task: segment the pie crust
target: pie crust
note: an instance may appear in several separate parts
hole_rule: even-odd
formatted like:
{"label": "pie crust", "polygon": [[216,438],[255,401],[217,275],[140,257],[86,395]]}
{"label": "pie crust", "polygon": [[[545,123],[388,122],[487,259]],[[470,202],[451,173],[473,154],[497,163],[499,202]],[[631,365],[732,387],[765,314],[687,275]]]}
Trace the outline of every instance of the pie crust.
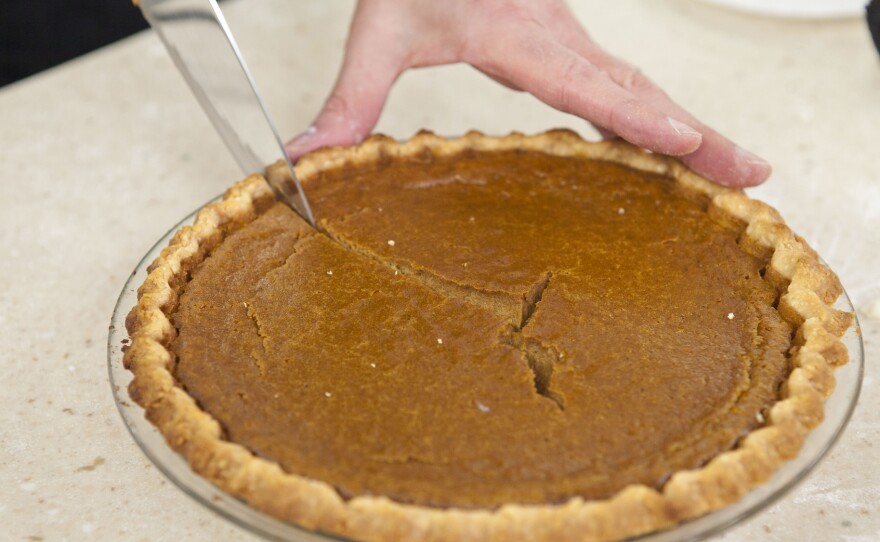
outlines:
{"label": "pie crust", "polygon": [[[537,151],[556,156],[573,156],[608,161],[673,178],[680,187],[704,201],[710,217],[738,231],[741,250],[766,261],[765,278],[780,291],[777,312],[797,330],[792,340],[790,374],[781,389],[780,400],[768,410],[764,425],[748,434],[734,449],[721,453],[700,469],[675,472],[659,491],[643,485],[629,485],[607,500],[591,500],[575,497],[562,504],[531,505],[507,504],[493,510],[438,508],[399,503],[383,496],[357,496],[346,501],[327,483],[284,472],[278,464],[258,457],[241,445],[225,440],[220,424],[178,385],[172,373],[174,358],[168,347],[177,333],[169,318],[192,271],[231,231],[252,220],[276,201],[264,177],[255,174],[229,188],[222,201],[203,207],[192,226],[182,228],[148,269],[150,274],[138,292],[139,300],[125,322],[132,340],[123,362],[135,374],[129,392],[174,450],[186,457],[192,469],[229,493],[245,500],[254,508],[303,527],[365,540],[615,540],[669,527],[737,501],[798,453],[805,435],[823,419],[823,401],[835,388],[833,368],[848,361],[847,351],[839,338],[851,323],[852,314],[831,308],[843,287],[803,239],[791,232],[774,209],[735,190],[718,186],[692,172],[675,159],[648,153],[620,141],[591,143],[564,129],[531,136],[516,133],[498,138],[472,132],[451,141],[423,131],[403,144],[383,136],[373,136],[354,148],[325,148],[303,157],[296,166],[296,174],[305,185],[320,172],[402,157],[451,156],[470,151]],[[285,176],[278,163],[268,169],[267,176]]]}

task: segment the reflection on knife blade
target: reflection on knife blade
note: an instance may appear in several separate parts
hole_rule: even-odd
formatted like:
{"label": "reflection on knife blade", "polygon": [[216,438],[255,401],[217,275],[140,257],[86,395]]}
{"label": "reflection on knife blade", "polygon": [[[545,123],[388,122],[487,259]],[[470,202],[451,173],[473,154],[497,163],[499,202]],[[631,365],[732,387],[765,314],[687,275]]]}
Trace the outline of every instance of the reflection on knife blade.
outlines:
{"label": "reflection on knife blade", "polygon": [[195,96],[237,162],[246,174],[263,171],[267,165],[282,159],[290,170],[290,180],[283,184],[276,181],[271,184],[278,197],[314,226],[314,217],[275,127],[255,86],[251,75],[215,0],[140,0],[139,5],[145,17],[156,32]]}

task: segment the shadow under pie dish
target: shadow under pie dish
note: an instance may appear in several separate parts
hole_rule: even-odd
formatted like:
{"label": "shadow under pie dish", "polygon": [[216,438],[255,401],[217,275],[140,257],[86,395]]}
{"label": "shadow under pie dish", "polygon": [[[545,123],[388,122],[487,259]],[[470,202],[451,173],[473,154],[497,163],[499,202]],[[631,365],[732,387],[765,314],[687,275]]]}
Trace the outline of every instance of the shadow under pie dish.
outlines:
{"label": "shadow under pie dish", "polygon": [[797,453],[805,434],[822,419],[822,400],[834,387],[833,367],[847,360],[839,338],[852,317],[829,306],[842,291],[836,278],[767,205],[707,182],[671,159],[645,153],[623,143],[586,143],[571,132],[555,131],[533,136],[488,137],[475,133],[450,141],[423,132],[404,144],[377,136],[352,149],[324,149],[303,158],[296,167],[320,222],[316,232],[274,199],[265,181],[256,175],[231,188],[222,202],[205,207],[192,227],[182,228],[154,264],[127,322],[132,341],[124,360],[135,376],[130,394],[196,472],[260,510],[308,528],[369,540],[565,539],[612,540],[667,527],[734,502]]}

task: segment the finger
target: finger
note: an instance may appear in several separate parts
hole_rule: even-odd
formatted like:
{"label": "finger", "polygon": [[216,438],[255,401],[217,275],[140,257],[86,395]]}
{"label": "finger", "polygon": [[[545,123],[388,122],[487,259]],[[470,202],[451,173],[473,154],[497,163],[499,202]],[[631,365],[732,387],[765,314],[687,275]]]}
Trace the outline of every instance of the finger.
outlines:
{"label": "finger", "polygon": [[382,70],[370,62],[356,61],[351,63],[345,63],[334,87],[315,120],[307,130],[286,144],[286,150],[292,161],[314,149],[325,146],[344,146],[359,143],[366,135],[370,133],[377,122],[393,83],[397,76],[396,70],[390,69]]}
{"label": "finger", "polygon": [[371,132],[378,120],[394,82],[402,70],[403,43],[393,35],[389,35],[388,27],[377,29],[374,18],[364,19],[356,14],[351,29],[342,68],[331,92],[318,115],[310,127],[285,145],[288,154],[292,160],[314,149],[325,146],[345,146],[358,143]]}
{"label": "finger", "polygon": [[680,118],[698,130],[703,136],[702,145],[694,152],[681,157],[682,161],[698,173],[720,184],[733,187],[753,186],[765,182],[773,170],[770,164],[753,153],[741,147],[697,119],[675,102],[666,94],[643,76],[637,75],[626,76],[633,92],[642,96],[647,100],[676,118]]}
{"label": "finger", "polygon": [[694,152],[681,156],[682,161],[696,172],[720,184],[733,187],[744,187],[757,185],[767,180],[773,168],[763,159],[741,147],[700,121],[674,101],[661,89],[638,70],[599,49],[591,42],[585,42],[574,36],[569,45],[607,72],[617,84],[638,96],[673,118],[682,120],[689,126],[695,128],[702,136],[702,144]]}
{"label": "finger", "polygon": [[708,137],[709,144],[706,149],[682,157],[682,161],[692,169],[703,176],[720,184],[731,187],[741,188],[759,185],[767,180],[772,173],[772,166],[765,160],[750,151],[735,145],[733,152],[729,152],[730,142],[722,136],[716,134],[718,138]]}
{"label": "finger", "polygon": [[702,137],[696,130],[658,110],[651,104],[618,85],[601,69],[544,33],[534,31],[529,33],[517,32],[494,32],[480,49],[484,51],[470,63],[484,71],[530,93],[555,108],[582,117],[603,129],[617,134],[635,144],[660,153],[678,155],[691,153],[700,146]]}
{"label": "finger", "polygon": [[654,99],[673,114],[685,120],[703,134],[703,143],[695,152],[682,156],[682,161],[692,169],[707,178],[725,186],[736,187],[745,187],[758,185],[766,181],[772,173],[772,167],[767,161],[738,145],[715,130],[701,122],[669,98],[666,94],[661,92]]}

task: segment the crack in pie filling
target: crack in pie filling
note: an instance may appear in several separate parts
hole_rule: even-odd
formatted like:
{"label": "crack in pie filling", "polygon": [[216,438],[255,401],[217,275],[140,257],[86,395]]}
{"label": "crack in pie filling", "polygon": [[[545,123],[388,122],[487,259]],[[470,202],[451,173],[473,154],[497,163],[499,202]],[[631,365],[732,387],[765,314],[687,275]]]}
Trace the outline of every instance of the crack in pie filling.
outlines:
{"label": "crack in pie filling", "polygon": [[671,159],[645,153],[622,143],[587,143],[569,131],[492,138],[474,132],[452,141],[423,132],[404,144],[376,135],[354,149],[324,149],[303,158],[296,167],[319,221],[316,231],[274,198],[264,179],[256,175],[232,187],[222,202],[203,209],[194,226],[182,229],[154,265],[127,322],[133,341],[124,359],[135,375],[130,393],[195,471],[259,509],[309,528],[370,540],[564,539],[611,540],[669,526],[733,502],[796,454],[805,433],[822,419],[822,399],[833,390],[833,367],[847,360],[839,339],[852,316],[829,307],[843,290],[805,242],[790,232],[774,210],[735,191],[710,184]]}

